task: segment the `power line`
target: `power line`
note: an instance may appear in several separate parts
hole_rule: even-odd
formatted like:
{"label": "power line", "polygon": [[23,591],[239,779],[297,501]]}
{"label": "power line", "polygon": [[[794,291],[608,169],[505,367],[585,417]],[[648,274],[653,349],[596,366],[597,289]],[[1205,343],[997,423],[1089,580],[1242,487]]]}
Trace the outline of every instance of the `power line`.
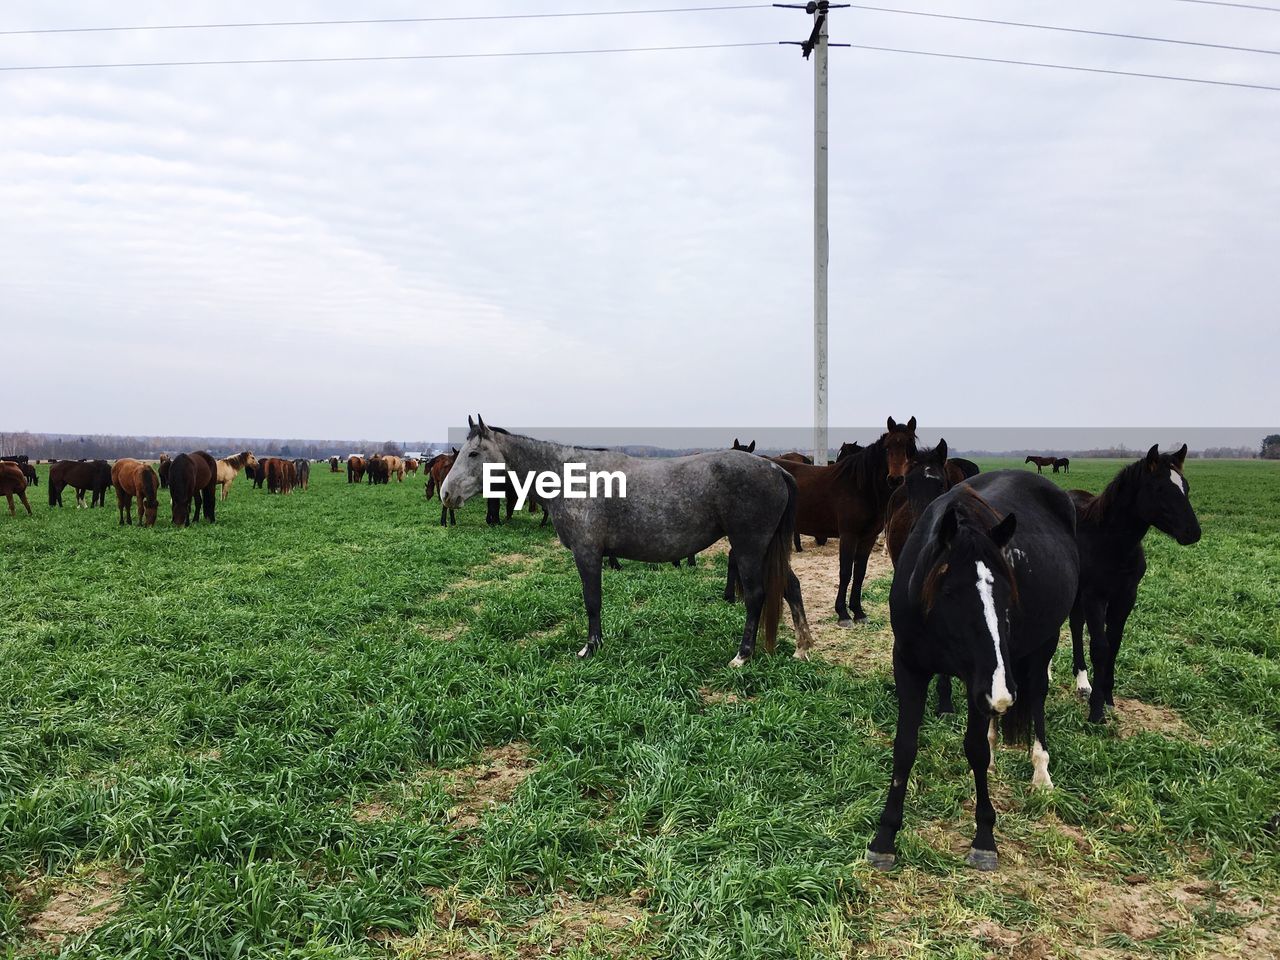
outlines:
{"label": "power line", "polygon": [[1175,0],[1175,2],[1193,3],[1206,5],[1237,8],[1280,13],[1280,8],[1260,5],[1236,2],[1228,2],[1228,0]]}
{"label": "power line", "polygon": [[994,25],[1112,38],[1124,39],[1271,55],[1280,55],[1280,50],[1255,48],[1189,40],[1052,25],[957,15],[852,3],[850,7],[867,11]]}
{"label": "power line", "polygon": [[521,14],[482,15],[364,19],[307,20],[303,21],[271,21],[177,24],[54,28],[0,31],[0,36],[109,32],[276,27],[437,23],[571,18],[728,11],[770,7],[768,3],[742,4],[600,11],[583,11]]}
{"label": "power line", "polygon": [[620,48],[606,48],[474,53],[334,57],[315,57],[176,61],[0,66],[0,72],[167,67],[286,64],[376,62],[510,58],[701,50],[750,47],[777,46],[775,41],[723,43]]}
{"label": "power line", "polygon": [[975,56],[949,53],[857,44],[849,44],[852,48],[872,51],[969,61],[1033,67],[1148,79],[1152,79],[1280,92],[1280,86],[1216,80],[1164,74],[1137,72],[1072,65]]}

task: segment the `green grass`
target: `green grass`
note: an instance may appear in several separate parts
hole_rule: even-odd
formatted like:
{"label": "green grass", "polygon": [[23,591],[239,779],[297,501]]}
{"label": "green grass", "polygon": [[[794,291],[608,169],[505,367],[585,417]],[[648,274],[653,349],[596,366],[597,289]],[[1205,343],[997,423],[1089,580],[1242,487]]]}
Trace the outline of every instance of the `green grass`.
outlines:
{"label": "green grass", "polygon": [[[1043,948],[1043,955],[1194,956],[1241,944],[1280,894],[1280,847],[1264,826],[1280,807],[1280,470],[1272,463],[1188,462],[1205,537],[1189,549],[1153,533],[1147,540],[1150,566],[1120,659],[1117,693],[1180,715],[1182,731],[1129,736],[1089,727],[1069,688],[1069,650],[1060,648],[1048,720],[1055,792],[1033,793],[1027,757],[1001,750],[995,786],[1003,867],[995,876],[976,876],[961,860],[972,831],[971,792],[957,717],[926,720],[895,873],[878,876],[862,862],[887,783],[895,707],[890,676],[775,655],[729,671],[743,612],[719,601],[723,559],[682,570],[631,563],[605,577],[605,648],[587,664],[572,655],[586,637],[578,581],[568,554],[527,515],[492,531],[474,504],[446,531],[416,482],[371,489],[316,468],[310,491],[272,498],[239,480],[215,527],[170,528],[166,495],[157,529],[118,528],[114,510],[49,509],[45,486],[31,489],[35,518],[0,516],[0,878],[0,957],[56,952],[32,927],[44,909],[96,870],[125,871],[116,911],[62,945],[63,957],[843,957],[853,953],[970,957]],[[526,745],[533,772],[471,827],[453,818],[448,774],[507,743]],[[1105,920],[1106,909],[1130,896],[1151,897],[1153,930]],[[1078,461],[1062,483],[1099,490],[1120,463]],[[868,586],[872,618],[884,617],[885,581]],[[808,595],[811,618],[831,617],[831,597]]]}

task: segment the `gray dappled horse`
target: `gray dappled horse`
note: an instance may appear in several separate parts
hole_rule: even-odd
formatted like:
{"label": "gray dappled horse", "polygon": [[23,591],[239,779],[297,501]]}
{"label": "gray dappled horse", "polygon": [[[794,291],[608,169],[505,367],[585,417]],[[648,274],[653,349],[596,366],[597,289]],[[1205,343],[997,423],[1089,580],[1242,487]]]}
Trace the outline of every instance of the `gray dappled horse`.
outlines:
{"label": "gray dappled horse", "polygon": [[789,566],[797,494],[794,480],[775,463],[738,451],[717,451],[676,458],[634,458],[621,453],[568,446],[513,434],[469,419],[470,432],[439,492],[451,509],[482,492],[484,463],[498,463],[521,478],[546,472],[562,475],[566,463],[584,464],[587,472],[621,472],[625,477],[625,496],[576,498],[540,497],[562,542],[573,554],[580,575],[589,624],[588,640],[578,656],[590,657],[601,645],[601,570],[605,556],[649,562],[675,561],[702,551],[722,537],[728,537],[737,561],[747,612],[742,641],[731,666],[741,666],[753,654],[758,626],[763,615],[766,651],[772,651],[783,597],[790,607],[796,638],[795,658],[806,659],[811,641],[798,580]]}

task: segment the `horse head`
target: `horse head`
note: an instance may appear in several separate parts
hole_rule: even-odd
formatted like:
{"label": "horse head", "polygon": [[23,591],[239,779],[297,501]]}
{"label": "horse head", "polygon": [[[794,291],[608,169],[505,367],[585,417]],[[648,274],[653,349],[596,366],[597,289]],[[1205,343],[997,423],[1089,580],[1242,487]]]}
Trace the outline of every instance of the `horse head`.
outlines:
{"label": "horse head", "polygon": [[896,486],[902,483],[917,454],[916,433],[917,419],[913,416],[906,424],[899,424],[891,416],[887,420],[887,431],[880,439],[884,448],[890,486]]}
{"label": "horse head", "polygon": [[484,465],[488,463],[502,463],[506,460],[496,439],[496,431],[485,424],[479,415],[474,422],[468,415],[469,433],[460,451],[456,452],[453,464],[439,491],[442,500],[447,507],[457,508],[482,490]]}
{"label": "horse head", "polygon": [[1139,518],[1172,537],[1181,545],[1195,544],[1201,537],[1201,529],[1196,514],[1189,500],[1190,487],[1182,472],[1187,451],[1185,443],[1176,453],[1160,454],[1157,445],[1152,446],[1144,459],[1136,501]]}

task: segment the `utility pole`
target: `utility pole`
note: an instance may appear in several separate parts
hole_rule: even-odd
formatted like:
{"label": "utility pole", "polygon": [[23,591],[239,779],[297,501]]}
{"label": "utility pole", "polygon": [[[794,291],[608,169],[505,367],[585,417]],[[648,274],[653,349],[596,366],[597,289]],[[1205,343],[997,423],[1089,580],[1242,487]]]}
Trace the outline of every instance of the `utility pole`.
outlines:
{"label": "utility pole", "polygon": [[777,7],[801,9],[815,18],[809,39],[798,43],[806,60],[813,54],[814,68],[814,408],[814,464],[825,465],[828,461],[828,291],[829,245],[828,209],[828,149],[829,11],[849,5],[810,0],[807,4],[773,4]]}

